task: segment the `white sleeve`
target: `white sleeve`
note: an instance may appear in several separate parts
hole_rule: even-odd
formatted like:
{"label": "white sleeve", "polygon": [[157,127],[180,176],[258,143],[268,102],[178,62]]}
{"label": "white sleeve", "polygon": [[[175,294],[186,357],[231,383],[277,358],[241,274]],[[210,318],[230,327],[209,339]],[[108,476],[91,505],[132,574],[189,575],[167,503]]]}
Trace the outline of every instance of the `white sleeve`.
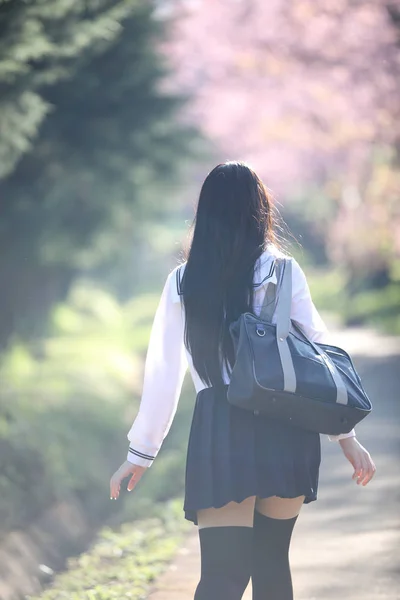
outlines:
{"label": "white sleeve", "polygon": [[[328,344],[332,343],[330,334],[323,320],[317,310],[312,300],[310,291],[305,274],[296,260],[292,258],[292,297],[291,316],[292,320],[296,322],[310,340],[317,343],[324,343]],[[350,437],[355,437],[356,434],[354,428],[350,432],[338,435],[328,435],[329,441],[336,441]]]}
{"label": "white sleeve", "polygon": [[172,286],[176,284],[176,270],[169,275],[165,284],[152,326],[145,364],[142,395],[139,410],[135,420],[127,436],[130,442],[127,460],[134,464],[147,467],[151,466],[169,430],[176,412],[187,364],[184,342],[184,326],[183,309],[180,302],[175,300]]}

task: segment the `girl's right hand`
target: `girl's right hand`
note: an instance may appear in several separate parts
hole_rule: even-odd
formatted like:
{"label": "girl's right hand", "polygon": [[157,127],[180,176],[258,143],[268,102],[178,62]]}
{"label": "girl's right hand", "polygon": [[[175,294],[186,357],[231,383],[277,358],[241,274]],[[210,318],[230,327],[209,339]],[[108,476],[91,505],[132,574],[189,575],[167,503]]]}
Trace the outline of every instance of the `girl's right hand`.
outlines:
{"label": "girl's right hand", "polygon": [[376,471],[376,467],[369,453],[358,441],[355,437],[351,437],[340,440],[339,441],[344,454],[354,468],[354,472],[352,476],[352,480],[356,480],[357,484],[361,483],[364,487],[372,478]]}
{"label": "girl's right hand", "polygon": [[119,497],[121,484],[122,480],[126,478],[126,477],[130,477],[127,487],[127,491],[132,491],[145,472],[148,467],[143,467],[133,464],[126,460],[119,468],[114,474],[111,478],[110,483],[110,499],[115,499],[115,500]]}

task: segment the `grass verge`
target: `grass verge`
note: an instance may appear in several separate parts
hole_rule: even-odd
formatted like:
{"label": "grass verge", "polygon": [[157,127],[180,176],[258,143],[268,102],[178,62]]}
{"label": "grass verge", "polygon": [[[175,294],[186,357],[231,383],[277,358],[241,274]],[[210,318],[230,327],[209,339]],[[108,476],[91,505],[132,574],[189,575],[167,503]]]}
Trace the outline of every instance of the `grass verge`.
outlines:
{"label": "grass verge", "polygon": [[115,600],[123,598],[134,600],[142,600],[146,598],[152,584],[165,568],[166,564],[174,555],[190,525],[183,517],[181,499],[175,499],[161,505],[153,507],[154,516],[148,519],[124,524],[117,531],[107,527],[100,531],[96,542],[88,551],[77,557],[69,559],[66,571],[56,576],[50,587],[38,596],[29,596],[30,600]]}

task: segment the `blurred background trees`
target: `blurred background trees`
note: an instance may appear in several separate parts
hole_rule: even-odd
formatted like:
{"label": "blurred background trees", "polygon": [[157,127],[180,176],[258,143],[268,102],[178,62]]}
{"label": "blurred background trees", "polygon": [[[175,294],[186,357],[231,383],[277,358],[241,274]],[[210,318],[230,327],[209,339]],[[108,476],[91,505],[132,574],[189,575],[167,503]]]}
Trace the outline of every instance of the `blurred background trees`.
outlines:
{"label": "blurred background trees", "polygon": [[175,250],[178,215],[184,214],[182,182],[201,153],[202,139],[193,126],[180,122],[177,116],[186,99],[180,94],[161,89],[170,69],[158,46],[166,31],[165,24],[154,16],[154,3],[137,0],[87,0],[83,2],[35,0],[28,2],[0,1],[0,256],[0,344],[2,349],[0,407],[0,519],[2,532],[25,525],[54,502],[71,494],[80,499],[94,521],[110,513],[107,484],[110,474],[126,453],[128,424],[137,408],[140,373],[156,297],[145,295],[132,304],[131,299],[164,277]]}
{"label": "blurred background trees", "polygon": [[[125,297],[132,292],[137,261],[134,253],[142,234],[136,222],[159,217],[168,210],[165,186],[172,186],[187,163],[183,158],[191,153],[194,134],[191,128],[179,125],[174,117],[182,102],[178,95],[161,93],[158,88],[167,71],[165,61],[155,48],[163,28],[152,16],[151,4],[131,0],[116,2],[94,0],[81,3],[67,1],[15,3],[3,0],[0,4],[0,132],[1,255],[0,276],[5,285],[0,300],[1,315],[0,342],[4,344],[12,332],[24,335],[39,333],[50,307],[65,296],[72,281],[79,273],[100,277]],[[154,200],[159,193],[164,197],[162,203]],[[126,278],[128,266],[132,277]]]}
{"label": "blurred background trees", "polygon": [[[309,276],[317,307],[339,312],[344,323],[371,323],[400,333],[400,116],[399,112],[400,8],[389,0],[278,0],[272,3],[259,0],[157,0],[58,0],[0,1],[0,325],[1,362],[0,421],[0,521],[4,531],[23,525],[68,493],[80,499],[90,516],[102,519],[110,513],[107,487],[109,475],[125,454],[127,432],[138,405],[144,354],[161,283],[176,257],[201,184],[209,168],[228,159],[248,160],[275,193],[277,205],[302,247],[292,245]],[[164,500],[182,489],[184,452],[193,398],[185,392],[175,424],[130,513],[138,516],[155,500]]]}
{"label": "blurred background trees", "polygon": [[[400,331],[399,309],[400,209],[398,181],[400,142],[400,9],[398,3],[379,0],[328,2],[324,0],[291,0],[287,2],[212,2],[208,0],[194,3],[176,0],[169,5],[175,20],[175,33],[167,48],[175,60],[175,85],[193,94],[194,100],[188,111],[189,118],[202,123],[205,130],[229,156],[241,155],[255,166],[283,204],[282,211],[293,231],[302,243],[309,261],[341,269],[346,293],[340,306],[348,322],[375,321]],[[353,302],[354,294],[364,293]]]}

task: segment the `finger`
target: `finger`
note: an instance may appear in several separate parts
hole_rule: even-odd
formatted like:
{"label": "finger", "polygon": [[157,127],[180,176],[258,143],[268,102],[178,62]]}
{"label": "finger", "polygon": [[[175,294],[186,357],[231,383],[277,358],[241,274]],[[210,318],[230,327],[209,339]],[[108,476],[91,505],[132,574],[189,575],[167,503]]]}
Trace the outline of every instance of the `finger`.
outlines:
{"label": "finger", "polygon": [[360,471],[357,477],[357,485],[361,484],[368,472],[368,464],[364,455],[361,458],[361,466]]}
{"label": "finger", "polygon": [[134,488],[137,482],[136,477],[136,473],[134,473],[130,479],[128,484],[127,489],[128,491],[132,491]]}
{"label": "finger", "polygon": [[119,479],[114,476],[111,480],[110,493],[110,498],[113,499],[117,499],[119,495],[120,487],[120,483]]}
{"label": "finger", "polygon": [[368,465],[368,470],[367,474],[362,483],[363,486],[367,485],[374,475],[376,470],[376,467],[371,458],[369,456]]}
{"label": "finger", "polygon": [[365,479],[368,475],[369,468],[368,467],[368,461],[367,461],[365,456],[363,456],[362,461],[362,470],[360,474],[357,479],[357,484],[359,485],[363,483]]}
{"label": "finger", "polygon": [[114,488],[114,491],[113,496],[115,500],[119,497],[120,485],[121,484],[117,483]]}
{"label": "finger", "polygon": [[362,467],[358,473],[356,479],[356,481],[357,485],[360,485],[364,478],[366,473],[364,467]]}
{"label": "finger", "polygon": [[360,484],[364,485],[364,481],[368,482],[369,478],[370,470],[370,465],[369,456],[364,454],[363,459],[363,466],[362,473],[357,483]]}
{"label": "finger", "polygon": [[372,476],[372,470],[369,468],[368,468],[362,481],[361,482],[362,486],[368,485],[366,484],[371,480]]}
{"label": "finger", "polygon": [[354,462],[353,467],[354,465],[354,472],[352,476],[352,478],[353,480],[357,478],[358,477],[360,473],[362,468],[362,464],[361,461],[356,461],[358,462]]}
{"label": "finger", "polygon": [[362,483],[363,487],[364,486],[370,481],[373,475],[374,471],[374,465],[372,460],[369,454],[367,454],[366,459],[366,473]]}
{"label": "finger", "polygon": [[356,474],[359,469],[360,465],[359,461],[353,460],[351,460],[351,463],[354,469],[354,471],[352,476],[353,480],[356,476]]}
{"label": "finger", "polygon": [[114,480],[115,479],[111,478],[110,483],[110,499],[113,499],[114,497]]}
{"label": "finger", "polygon": [[137,469],[132,475],[132,476],[128,484],[127,489],[128,491],[132,491],[137,484],[140,480],[144,473],[144,469]]}

